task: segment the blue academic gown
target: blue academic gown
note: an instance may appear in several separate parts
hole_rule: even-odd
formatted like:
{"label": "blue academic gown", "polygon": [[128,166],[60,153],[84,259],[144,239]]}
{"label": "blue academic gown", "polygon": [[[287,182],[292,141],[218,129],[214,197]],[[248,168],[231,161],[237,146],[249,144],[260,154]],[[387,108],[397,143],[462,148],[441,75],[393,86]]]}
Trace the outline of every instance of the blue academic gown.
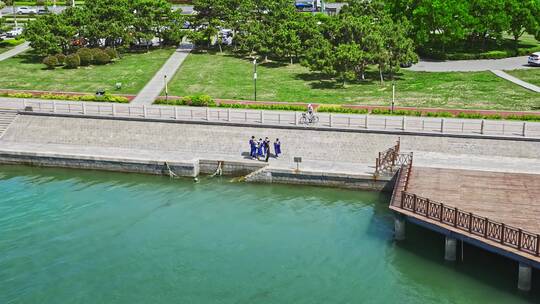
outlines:
{"label": "blue academic gown", "polygon": [[277,155],[281,154],[281,146],[280,142],[275,142],[274,144],[274,148],[276,156],[279,156]]}
{"label": "blue academic gown", "polygon": [[262,156],[264,156],[263,146],[263,142],[259,142],[258,144],[257,151],[257,155]]}
{"label": "blue academic gown", "polygon": [[250,139],[249,143],[250,145],[250,155],[251,157],[255,157],[256,155],[256,144],[254,140]]}

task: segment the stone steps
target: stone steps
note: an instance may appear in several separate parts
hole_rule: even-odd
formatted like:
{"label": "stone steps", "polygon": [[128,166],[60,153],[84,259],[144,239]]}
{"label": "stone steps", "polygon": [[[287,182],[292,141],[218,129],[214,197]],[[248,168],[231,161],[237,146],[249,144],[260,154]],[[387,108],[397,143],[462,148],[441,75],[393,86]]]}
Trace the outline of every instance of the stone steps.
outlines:
{"label": "stone steps", "polygon": [[0,110],[0,137],[1,137],[17,116],[17,111],[13,110]]}

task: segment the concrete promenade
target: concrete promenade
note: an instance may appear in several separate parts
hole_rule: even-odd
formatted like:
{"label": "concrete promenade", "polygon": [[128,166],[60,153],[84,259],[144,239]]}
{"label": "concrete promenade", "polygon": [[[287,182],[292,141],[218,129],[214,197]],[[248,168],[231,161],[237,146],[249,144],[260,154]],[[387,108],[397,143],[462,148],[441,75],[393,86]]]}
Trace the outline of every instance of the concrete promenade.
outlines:
{"label": "concrete promenade", "polygon": [[518,57],[513,57],[501,59],[489,59],[467,60],[454,60],[448,61],[426,60],[420,60],[420,62],[414,65],[409,69],[413,71],[436,72],[468,72],[479,71],[502,70],[527,69],[531,67],[527,65],[528,56],[520,56]]}
{"label": "concrete promenade", "polygon": [[187,56],[191,51],[193,47],[191,44],[181,44],[165,63],[162,67],[138,94],[132,102],[135,104],[152,104],[155,100],[165,88],[165,83],[170,81]]}
{"label": "concrete promenade", "polygon": [[304,126],[297,124],[301,113],[288,111],[276,111],[212,108],[163,106],[154,106],[127,104],[69,102],[32,99],[0,98],[3,108],[18,109],[23,109],[24,105],[31,106],[34,112],[65,114],[82,116],[115,117],[169,121],[176,121],[219,124],[297,128],[305,128],[321,130],[348,130],[357,132],[370,131],[390,132],[398,134],[413,134],[486,137],[533,139],[540,139],[540,123],[514,121],[443,118],[421,117],[409,117],[372,115],[316,113],[320,118],[318,125]]}
{"label": "concrete promenade", "polygon": [[[322,132],[308,129],[234,126],[156,122],[26,115],[21,115],[10,126],[0,140],[0,151],[22,151],[38,153],[85,155],[95,157],[117,157],[152,160],[189,161],[199,157],[251,163],[263,163],[248,158],[248,140],[253,134],[257,139],[268,136],[272,142],[277,137],[282,142],[284,154],[278,160],[271,158],[269,165],[277,169],[294,169],[292,158],[298,156],[304,158],[300,169],[322,172],[368,175],[374,173],[374,161],[377,154],[394,144],[399,135],[390,134],[326,131]],[[514,141],[494,139],[461,138],[434,136],[401,135],[402,150],[414,152],[416,165],[429,165],[446,168],[507,172],[540,173],[540,141]]]}
{"label": "concrete promenade", "polygon": [[4,52],[0,54],[0,61],[2,61],[17,55],[30,49],[30,44],[29,42],[25,42],[21,44],[8,51]]}
{"label": "concrete promenade", "polygon": [[527,89],[537,93],[540,93],[540,87],[537,86],[519,79],[513,76],[508,74],[505,72],[501,70],[491,70],[492,73],[502,78],[520,86]]}

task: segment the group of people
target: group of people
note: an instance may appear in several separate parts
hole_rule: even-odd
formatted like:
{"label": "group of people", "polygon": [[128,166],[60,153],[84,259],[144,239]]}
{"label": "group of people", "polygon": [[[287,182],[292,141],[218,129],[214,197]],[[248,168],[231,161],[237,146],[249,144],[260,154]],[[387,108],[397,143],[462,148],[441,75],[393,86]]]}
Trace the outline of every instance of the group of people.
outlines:
{"label": "group of people", "polygon": [[[249,141],[250,149],[250,158],[260,160],[262,157],[267,163],[271,154],[270,149],[270,141],[268,137],[263,140],[261,137],[258,141],[253,135]],[[278,158],[281,153],[281,143],[277,137],[273,144],[274,148],[274,152],[273,157]]]}

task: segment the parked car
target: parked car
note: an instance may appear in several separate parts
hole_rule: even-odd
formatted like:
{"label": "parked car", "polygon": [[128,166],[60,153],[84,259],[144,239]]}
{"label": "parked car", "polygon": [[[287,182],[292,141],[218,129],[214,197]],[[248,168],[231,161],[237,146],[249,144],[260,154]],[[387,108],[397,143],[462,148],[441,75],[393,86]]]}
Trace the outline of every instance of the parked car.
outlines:
{"label": "parked car", "polygon": [[19,7],[16,13],[19,14],[35,14],[37,13],[36,9],[27,7]]}
{"label": "parked car", "polygon": [[17,27],[18,28],[13,28],[13,29],[7,32],[6,33],[6,37],[9,38],[15,38],[23,34],[23,28]]}
{"label": "parked car", "polygon": [[43,15],[48,14],[51,12],[47,9],[43,8],[39,9],[37,11],[38,16],[39,15]]}
{"label": "parked car", "polygon": [[528,60],[528,64],[532,66],[540,66],[540,52],[536,52],[530,55],[529,54]]}

